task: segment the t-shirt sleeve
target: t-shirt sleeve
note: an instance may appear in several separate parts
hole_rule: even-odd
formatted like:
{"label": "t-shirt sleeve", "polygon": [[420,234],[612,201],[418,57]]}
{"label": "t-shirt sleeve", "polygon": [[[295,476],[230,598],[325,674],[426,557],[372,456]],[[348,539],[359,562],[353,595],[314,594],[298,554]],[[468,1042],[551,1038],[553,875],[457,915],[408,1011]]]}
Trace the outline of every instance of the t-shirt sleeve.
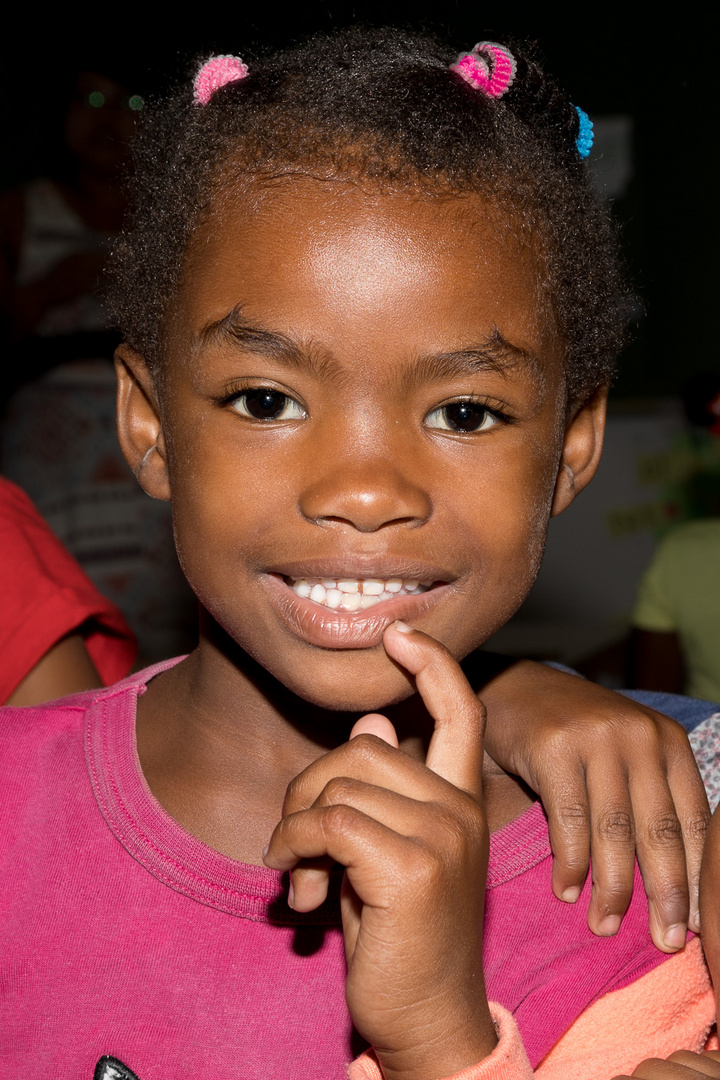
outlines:
{"label": "t-shirt sleeve", "polygon": [[[481,1062],[462,1071],[446,1080],[529,1080],[534,1076],[541,1080],[607,1080],[618,1075],[630,1075],[640,1062],[650,1057],[666,1057],[679,1049],[704,1050],[715,1019],[715,999],[699,938],[694,938],[683,951],[671,957],[629,986],[604,995],[583,1012],[540,1063],[533,1074],[517,1025],[510,1013],[493,1002],[490,1007],[499,1040],[494,1052]],[[349,1066],[349,1080],[384,1080],[375,1055],[370,1050]]]}
{"label": "t-shirt sleeve", "polygon": [[[482,1061],[465,1069],[445,1080],[531,1080],[533,1072],[522,1042],[517,1025],[511,1014],[496,1003],[489,1003],[498,1038],[498,1043],[492,1053]],[[370,1051],[362,1055],[349,1066],[349,1080],[383,1080],[383,1075],[375,1055]]]}
{"label": "t-shirt sleeve", "polygon": [[670,632],[677,630],[677,617],[674,611],[671,592],[672,572],[671,564],[672,550],[666,542],[658,550],[641,580],[631,621],[637,629],[659,632]]}
{"label": "t-shirt sleeve", "polygon": [[119,610],[97,590],[78,564],[55,536],[24,492],[4,478],[0,478],[0,657],[0,701],[5,701],[43,656],[62,638],[82,627],[88,652],[104,684],[115,682],[128,673],[136,654],[135,640]]}
{"label": "t-shirt sleeve", "polygon": [[702,1052],[715,1019],[715,998],[699,940],[696,936],[685,948],[630,985],[601,997],[581,1014],[536,1068],[537,1080],[606,1080],[619,1075],[631,1075],[640,1062],[651,1057],[665,1058],[681,1048]]}

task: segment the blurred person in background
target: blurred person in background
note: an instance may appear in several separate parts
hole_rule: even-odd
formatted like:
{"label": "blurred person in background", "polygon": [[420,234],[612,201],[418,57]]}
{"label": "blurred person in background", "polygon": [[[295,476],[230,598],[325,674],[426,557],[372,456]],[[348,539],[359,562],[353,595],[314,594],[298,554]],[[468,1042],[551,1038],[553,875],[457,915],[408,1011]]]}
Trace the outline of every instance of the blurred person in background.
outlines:
{"label": "blurred person in background", "polygon": [[641,581],[633,614],[632,685],[646,689],[680,693],[711,701],[720,701],[720,378],[715,373],[700,373],[688,380],[682,391],[683,403],[689,426],[687,445],[693,452],[695,465],[685,480],[683,508],[692,519],[677,526],[664,537]]}
{"label": "blurred person in background", "polygon": [[142,99],[105,74],[87,70],[79,73],[66,114],[64,126],[65,160],[58,162],[57,176],[37,178],[6,194],[0,202],[0,293],[6,342],[11,345],[10,358],[23,363],[6,364],[3,379],[5,392],[67,360],[112,355],[116,339],[98,291],[111,239],[119,232],[126,209],[122,178],[134,125],[134,115]]}
{"label": "blurred person in background", "polygon": [[118,608],[101,595],[47,526],[28,497],[12,483],[0,477],[0,607],[3,617],[0,626],[0,704],[31,706],[72,693],[107,685],[128,674],[136,653],[136,643]]}
{"label": "blurred person in background", "polygon": [[0,314],[2,318],[1,398],[4,409],[0,439],[1,471],[28,493],[61,541],[83,567],[97,588],[121,609],[139,639],[141,662],[152,662],[189,649],[193,644],[195,604],[176,563],[169,509],[148,499],[139,489],[120,452],[115,431],[115,377],[111,361],[118,339],[103,301],[104,265],[127,208],[123,181],[136,117],[145,102],[136,91],[137,76],[97,57],[77,75],[64,116],[63,147],[46,176],[32,179],[0,198]]}

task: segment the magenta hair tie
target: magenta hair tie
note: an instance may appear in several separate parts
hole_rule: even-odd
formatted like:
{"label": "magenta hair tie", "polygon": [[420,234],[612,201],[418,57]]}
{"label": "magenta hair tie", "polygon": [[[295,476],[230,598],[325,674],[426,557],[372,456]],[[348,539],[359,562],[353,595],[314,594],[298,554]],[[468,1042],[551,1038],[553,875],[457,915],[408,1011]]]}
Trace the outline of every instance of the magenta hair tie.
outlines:
{"label": "magenta hair tie", "polygon": [[511,52],[503,46],[492,42],[481,42],[476,44],[470,53],[461,55],[455,64],[451,65],[450,70],[454,71],[472,86],[492,98],[499,98],[509,89],[516,75],[516,62]]}
{"label": "magenta hair tie", "polygon": [[213,56],[201,66],[194,80],[194,99],[196,104],[207,105],[215,92],[222,87],[230,83],[240,81],[248,75],[248,68],[239,57],[227,55]]}

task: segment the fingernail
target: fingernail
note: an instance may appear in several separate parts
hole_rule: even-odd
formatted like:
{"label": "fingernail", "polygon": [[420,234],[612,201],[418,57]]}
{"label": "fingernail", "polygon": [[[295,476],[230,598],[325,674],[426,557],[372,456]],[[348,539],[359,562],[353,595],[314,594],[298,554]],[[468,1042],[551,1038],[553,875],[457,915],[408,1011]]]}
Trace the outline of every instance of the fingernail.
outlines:
{"label": "fingernail", "polygon": [[292,881],[291,881],[289,886],[288,899],[288,904],[290,908],[294,908],[294,891]]}
{"label": "fingernail", "polygon": [[269,842],[264,848],[262,852],[262,858],[264,859],[267,854],[270,844],[269,846]]}
{"label": "fingernail", "polygon": [[612,936],[616,934],[619,929],[621,921],[620,916],[607,916],[600,921],[598,928],[598,933],[603,936]]}
{"label": "fingernail", "polygon": [[565,889],[561,895],[562,900],[567,903],[575,903],[579,897],[581,892],[581,888],[576,886]]}
{"label": "fingernail", "polygon": [[393,623],[393,627],[401,633],[408,634],[413,632],[413,628],[404,622],[397,620]]}
{"label": "fingernail", "polygon": [[700,915],[699,911],[696,911],[691,914],[690,919],[691,928],[698,933],[700,932]]}
{"label": "fingernail", "polygon": [[664,943],[668,948],[675,949],[682,949],[686,943],[687,927],[683,924],[675,924],[666,931],[663,938]]}

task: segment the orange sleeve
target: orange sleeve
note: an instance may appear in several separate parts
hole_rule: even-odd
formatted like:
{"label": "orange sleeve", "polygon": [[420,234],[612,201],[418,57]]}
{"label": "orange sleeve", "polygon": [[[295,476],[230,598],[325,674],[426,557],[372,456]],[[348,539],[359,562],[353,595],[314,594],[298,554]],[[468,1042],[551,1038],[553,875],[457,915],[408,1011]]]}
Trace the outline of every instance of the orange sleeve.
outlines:
{"label": "orange sleeve", "polygon": [[[540,1080],[608,1080],[620,1074],[630,1074],[641,1061],[649,1057],[665,1057],[679,1049],[703,1050],[715,1018],[715,1001],[699,938],[695,938],[683,950],[631,985],[604,996],[583,1012],[536,1068],[535,1075]],[[529,1080],[533,1075],[515,1021],[507,1011],[492,1002],[490,1007],[499,1037],[498,1044],[490,1057],[446,1080]],[[375,1054],[369,1052],[357,1059],[349,1068],[349,1080],[383,1080]]]}
{"label": "orange sleeve", "polygon": [[543,1080],[606,1080],[621,1074],[629,1075],[642,1060],[651,1057],[665,1057],[681,1048],[699,1052],[705,1048],[707,1037],[715,1018],[715,1000],[699,937],[694,938],[683,951],[668,959],[639,980],[600,999],[583,1012],[536,1068],[536,1075]]}
{"label": "orange sleeve", "polygon": [[[517,1025],[510,1013],[496,1003],[490,1003],[490,1009],[498,1037],[498,1044],[490,1055],[481,1062],[457,1073],[446,1080],[532,1080],[533,1072],[523,1046]],[[374,1053],[371,1051],[364,1054],[349,1066],[349,1080],[383,1080],[383,1075]]]}

